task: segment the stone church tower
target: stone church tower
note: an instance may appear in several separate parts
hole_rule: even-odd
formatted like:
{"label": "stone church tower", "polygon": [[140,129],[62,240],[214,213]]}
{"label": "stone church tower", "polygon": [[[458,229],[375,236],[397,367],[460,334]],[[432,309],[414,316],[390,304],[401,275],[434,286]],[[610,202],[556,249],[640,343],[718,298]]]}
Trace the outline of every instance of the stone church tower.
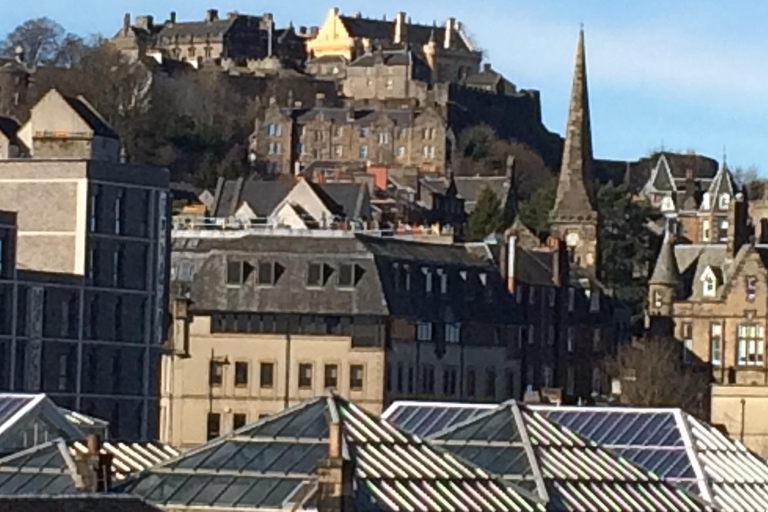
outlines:
{"label": "stone church tower", "polygon": [[578,38],[575,59],[575,65],[560,175],[555,203],[549,217],[551,235],[565,241],[573,264],[596,274],[598,266],[598,218],[593,187],[593,160],[584,45],[584,35],[581,29]]}

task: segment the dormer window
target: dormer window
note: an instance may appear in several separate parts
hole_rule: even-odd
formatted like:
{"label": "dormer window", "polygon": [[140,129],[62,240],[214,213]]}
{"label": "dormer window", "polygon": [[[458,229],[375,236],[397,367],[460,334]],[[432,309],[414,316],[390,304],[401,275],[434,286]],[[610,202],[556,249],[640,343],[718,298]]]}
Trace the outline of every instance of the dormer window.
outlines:
{"label": "dormer window", "polygon": [[707,267],[703,273],[701,277],[702,287],[702,295],[705,297],[715,297],[717,293],[718,280],[715,272],[711,267]]}
{"label": "dormer window", "polygon": [[702,209],[706,209],[705,210],[710,208],[710,195],[707,191],[703,196],[702,201]]}
{"label": "dormer window", "polygon": [[663,296],[661,291],[659,290],[654,290],[653,295],[653,306],[656,308],[661,308],[663,303]]}
{"label": "dormer window", "polygon": [[730,196],[727,194],[721,194],[719,197],[718,207],[722,210],[727,210],[729,205],[730,200]]}
{"label": "dormer window", "polygon": [[752,301],[755,299],[756,293],[757,278],[752,276],[746,278],[746,297],[748,301]]}

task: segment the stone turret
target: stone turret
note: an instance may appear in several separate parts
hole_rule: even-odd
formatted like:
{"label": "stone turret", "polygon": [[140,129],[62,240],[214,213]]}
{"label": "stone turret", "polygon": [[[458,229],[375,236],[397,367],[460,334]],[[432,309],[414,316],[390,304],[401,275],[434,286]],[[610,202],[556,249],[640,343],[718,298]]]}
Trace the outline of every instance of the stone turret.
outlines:
{"label": "stone turret", "polygon": [[657,260],[653,273],[649,282],[648,311],[650,321],[649,326],[652,335],[665,336],[672,334],[672,318],[674,314],[674,305],[681,283],[681,277],[675,254],[674,244],[675,240],[674,235],[667,233]]}
{"label": "stone turret", "polygon": [[582,29],[579,33],[576,50],[574,71],[562,161],[557,193],[554,207],[550,214],[550,226],[553,235],[564,240],[571,255],[572,262],[577,266],[596,272],[598,265],[597,234],[598,230],[598,216],[595,206],[593,186],[593,160],[584,43],[584,34]]}

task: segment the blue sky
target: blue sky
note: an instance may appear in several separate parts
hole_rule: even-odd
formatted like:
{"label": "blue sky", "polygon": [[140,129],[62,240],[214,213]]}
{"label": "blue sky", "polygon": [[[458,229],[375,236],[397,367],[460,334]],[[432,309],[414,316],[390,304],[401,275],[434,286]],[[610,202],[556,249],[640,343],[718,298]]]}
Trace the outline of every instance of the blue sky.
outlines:
{"label": "blue sky", "polygon": [[550,130],[563,133],[575,40],[580,23],[584,22],[595,156],[602,158],[634,159],[662,146],[672,150],[694,150],[720,159],[726,147],[729,166],[756,166],[763,175],[768,175],[768,41],[763,25],[768,16],[768,2],[757,0],[645,0],[638,2],[607,0],[548,0],[544,1],[490,0],[415,0],[396,2],[377,2],[369,0],[339,0],[332,4],[316,0],[263,1],[137,0],[43,0],[20,2],[8,0],[0,24],[0,34],[6,34],[17,24],[32,17],[49,16],[70,31],[83,35],[98,32],[111,36],[120,26],[123,14],[151,14],[162,20],[174,9],[181,20],[202,18],[206,8],[257,14],[265,10],[273,12],[279,25],[319,25],[331,4],[347,13],[358,11],[369,17],[393,17],[395,10],[403,10],[416,21],[430,24],[452,15],[464,23],[479,49],[484,50],[492,65],[520,87],[540,89],[544,121]]}

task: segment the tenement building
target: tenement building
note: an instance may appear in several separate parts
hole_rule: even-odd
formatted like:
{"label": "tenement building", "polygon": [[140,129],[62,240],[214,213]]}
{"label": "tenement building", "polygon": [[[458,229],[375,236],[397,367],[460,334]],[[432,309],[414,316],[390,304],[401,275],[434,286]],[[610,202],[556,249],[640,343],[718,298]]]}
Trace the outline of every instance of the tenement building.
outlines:
{"label": "tenement building", "polygon": [[2,276],[14,283],[3,287],[2,328],[2,389],[20,392],[47,392],[59,405],[108,419],[122,438],[154,438],[157,426],[157,371],[162,343],[166,335],[168,251],[166,227],[169,221],[168,173],[160,168],[118,163],[118,140],[114,132],[83,98],[66,98],[53,89],[39,101],[19,133],[33,158],[0,160],[0,208],[14,213],[14,222],[7,221],[2,244]]}
{"label": "tenement building", "polygon": [[181,230],[173,233],[173,318],[172,353],[164,358],[161,438],[175,446],[188,446],[223,433],[333,388],[374,413],[394,399],[413,397],[495,401],[521,395],[513,306],[498,268],[486,252],[455,246],[420,243],[334,231],[243,230],[239,231]]}
{"label": "tenement building", "polygon": [[648,301],[650,328],[653,334],[680,340],[682,363],[709,365],[714,383],[711,389],[711,421],[724,427],[731,437],[741,439],[750,448],[761,454],[768,454],[768,423],[763,412],[768,404],[768,369],[765,356],[765,331],[768,324],[768,247],[754,243],[751,226],[748,221],[746,199],[742,193],[712,197],[716,204],[725,206],[725,234],[707,243],[690,243],[669,233],[661,250],[651,279]]}
{"label": "tenement building", "polygon": [[429,69],[429,83],[448,82],[457,82],[479,71],[482,53],[476,49],[460,23],[454,18],[448,18],[443,26],[412,24],[404,12],[397,12],[393,20],[364,18],[359,13],[348,16],[340,14],[338,8],[331,8],[317,33],[307,41],[306,46],[312,67],[312,59],[327,61],[333,58],[333,66],[314,66],[319,71],[331,70],[337,76],[345,65],[378,48],[412,48]]}
{"label": "tenement building", "polygon": [[304,167],[315,161],[360,162],[367,164],[380,164],[396,167],[415,167],[427,172],[441,172],[450,166],[455,148],[455,136],[440,108],[430,106],[420,107],[410,105],[405,108],[389,108],[380,103],[375,106],[333,106],[325,104],[325,98],[320,95],[313,107],[280,108],[274,101],[257,121],[250,142],[250,155],[259,172],[266,175],[297,174]]}

